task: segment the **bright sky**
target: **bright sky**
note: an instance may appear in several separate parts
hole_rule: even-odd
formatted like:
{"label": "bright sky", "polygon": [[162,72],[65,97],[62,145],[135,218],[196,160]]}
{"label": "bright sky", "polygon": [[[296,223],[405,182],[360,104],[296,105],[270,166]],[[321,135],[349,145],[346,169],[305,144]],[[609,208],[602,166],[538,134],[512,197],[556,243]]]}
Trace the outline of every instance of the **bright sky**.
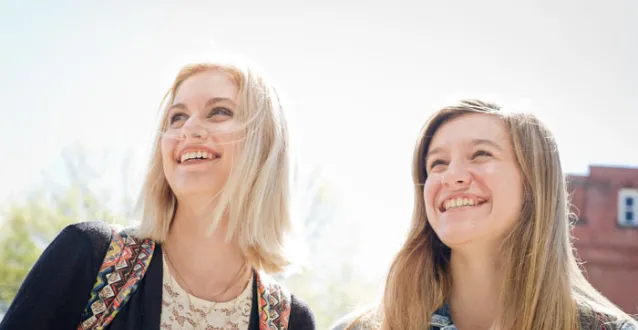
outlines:
{"label": "bright sky", "polygon": [[[0,1],[0,78],[0,96],[4,121],[0,122],[0,201],[19,192],[56,158],[64,146],[79,140],[90,149],[131,150],[142,163],[158,103],[181,65],[221,49],[242,54],[258,63],[278,84],[296,115],[305,161],[329,167],[331,179],[337,183],[351,219],[360,223],[363,247],[395,243],[405,229],[411,212],[410,159],[414,140],[423,121],[441,102],[458,97],[493,95],[510,103],[528,105],[551,126],[558,139],[566,172],[585,173],[590,164],[638,166],[638,106],[638,2],[634,0],[588,1],[577,0],[513,2],[509,1],[359,1],[321,1],[311,5],[291,0],[259,1],[185,1],[166,3],[159,1],[123,1],[97,2],[63,0],[55,1]],[[379,258],[395,252],[388,246]]]}

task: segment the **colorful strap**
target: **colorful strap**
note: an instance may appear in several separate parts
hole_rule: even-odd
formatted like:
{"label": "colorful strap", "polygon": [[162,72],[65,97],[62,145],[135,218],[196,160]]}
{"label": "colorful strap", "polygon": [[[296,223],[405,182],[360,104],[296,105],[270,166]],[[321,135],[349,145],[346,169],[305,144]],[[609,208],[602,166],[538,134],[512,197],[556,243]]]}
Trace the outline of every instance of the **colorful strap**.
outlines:
{"label": "colorful strap", "polygon": [[[148,239],[140,241],[130,235],[124,230],[118,230],[114,228],[109,246],[91,293],[90,297],[77,330],[103,330],[109,325],[117,314],[128,301],[139,285],[149,266],[155,249],[155,242]],[[283,287],[267,275],[257,272],[256,277],[257,284],[259,324],[259,330],[287,330],[291,311],[291,294]]]}
{"label": "colorful strap", "polygon": [[136,290],[150,263],[155,249],[155,243],[151,240],[147,239],[139,241],[124,230],[112,228],[112,238],[102,264],[100,268],[88,302],[77,330],[102,330],[110,323]]}
{"label": "colorful strap", "polygon": [[259,330],[287,330],[291,311],[291,304],[292,300],[291,295],[287,290],[267,275],[257,272],[256,278],[257,282],[259,325]]}

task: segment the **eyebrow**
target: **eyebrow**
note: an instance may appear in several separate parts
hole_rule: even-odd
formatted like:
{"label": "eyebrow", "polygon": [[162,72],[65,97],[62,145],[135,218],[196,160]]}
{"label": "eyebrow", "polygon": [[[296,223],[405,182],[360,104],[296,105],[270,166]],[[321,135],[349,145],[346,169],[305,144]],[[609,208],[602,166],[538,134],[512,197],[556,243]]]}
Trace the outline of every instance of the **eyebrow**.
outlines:
{"label": "eyebrow", "polygon": [[[503,149],[502,147],[493,141],[488,139],[472,139],[470,143],[470,145],[474,146],[481,145],[488,145],[502,151]],[[426,160],[434,154],[442,152],[442,147],[438,147],[433,149],[429,150],[425,158]]]}
{"label": "eyebrow", "polygon": [[[205,105],[207,107],[211,106],[214,104],[226,101],[230,103],[234,106],[236,106],[236,104],[232,99],[223,97],[215,97],[208,100]],[[183,103],[178,103],[171,105],[168,109],[169,111],[173,109],[177,109],[186,110],[189,108]]]}

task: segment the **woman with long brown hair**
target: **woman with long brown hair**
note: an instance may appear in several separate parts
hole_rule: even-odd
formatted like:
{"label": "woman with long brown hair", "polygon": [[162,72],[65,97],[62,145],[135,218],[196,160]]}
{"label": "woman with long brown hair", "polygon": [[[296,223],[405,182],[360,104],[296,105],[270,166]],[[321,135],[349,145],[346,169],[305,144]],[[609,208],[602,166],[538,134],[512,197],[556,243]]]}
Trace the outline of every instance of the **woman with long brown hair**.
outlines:
{"label": "woman with long brown hair", "polygon": [[414,152],[413,177],[415,183],[413,219],[407,239],[395,258],[390,268],[382,301],[378,308],[340,324],[335,328],[399,330],[446,329],[505,329],[528,330],[551,329],[571,330],[584,329],[638,329],[636,321],[619,309],[590,285],[581,271],[571,243],[568,195],[556,144],[550,132],[536,117],[526,114],[501,112],[498,105],[478,100],[465,100],[437,111],[422,129]]}

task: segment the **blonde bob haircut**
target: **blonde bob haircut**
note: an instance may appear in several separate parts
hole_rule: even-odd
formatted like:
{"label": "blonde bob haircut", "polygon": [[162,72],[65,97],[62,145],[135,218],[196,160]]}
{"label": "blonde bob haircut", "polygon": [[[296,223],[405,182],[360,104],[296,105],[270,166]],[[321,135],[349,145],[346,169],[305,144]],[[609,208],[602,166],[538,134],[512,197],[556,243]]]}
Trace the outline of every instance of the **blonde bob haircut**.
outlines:
{"label": "blonde bob haircut", "polygon": [[227,74],[238,88],[238,109],[236,117],[241,124],[233,168],[223,189],[216,198],[216,204],[211,216],[211,230],[218,227],[223,216],[228,218],[226,240],[236,238],[250,265],[271,274],[281,272],[290,262],[285,252],[284,239],[291,227],[290,195],[291,189],[291,164],[287,120],[275,89],[260,75],[246,65],[219,63],[199,63],[185,66],[180,70],[162,102],[158,136],[154,139],[150,161],[140,197],[142,217],[138,233],[140,237],[149,238],[161,243],[166,240],[176,209],[177,201],[164,175],[160,145],[162,134],[167,128],[167,108],[174,102],[174,98],[182,83],[191,76],[207,70],[218,70]]}
{"label": "blonde bob haircut", "polygon": [[423,186],[427,179],[425,159],[431,140],[438,129],[447,122],[464,114],[481,113],[500,118],[509,130],[516,159],[523,178],[524,203],[519,220],[503,242],[501,252],[505,274],[500,299],[504,312],[496,322],[505,329],[529,330],[550,329],[572,330],[583,329],[597,329],[601,323],[636,325],[636,321],[618,308],[591,286],[582,273],[571,241],[569,206],[565,180],[555,141],[551,133],[535,116],[519,113],[503,113],[498,105],[478,100],[463,100],[438,110],[423,127],[419,135],[413,155],[414,205],[412,220],[407,239],[393,261],[388,274],[383,298],[380,307],[357,318],[348,328],[380,328],[386,330],[421,330],[430,323],[433,313],[447,301],[453,285],[449,268],[450,249],[441,242],[428,222],[425,209]]}

